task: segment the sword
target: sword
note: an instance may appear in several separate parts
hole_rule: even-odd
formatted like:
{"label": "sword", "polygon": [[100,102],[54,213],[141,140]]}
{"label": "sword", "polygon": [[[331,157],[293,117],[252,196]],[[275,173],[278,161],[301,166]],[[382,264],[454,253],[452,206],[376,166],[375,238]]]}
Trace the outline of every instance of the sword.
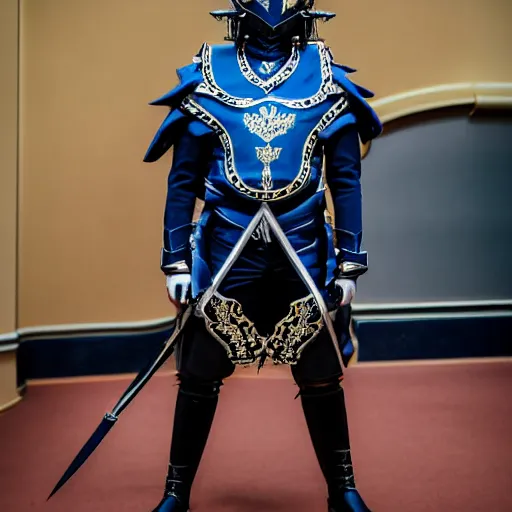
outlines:
{"label": "sword", "polygon": [[[173,333],[156,359],[151,361],[137,376],[124,393],[112,411],[106,414],[100,424],[72,462],[53,490],[48,499],[55,495],[81,467],[96,449],[117,422],[119,416],[161,366],[173,353],[180,334],[196,306],[189,305],[185,311],[178,315]],[[258,213],[235,245],[228,257],[215,277],[210,288],[202,296],[211,297],[218,287],[240,254],[261,220],[261,214]],[[201,298],[200,303],[205,303]]]}
{"label": "sword", "polygon": [[[266,220],[289,260],[306,286],[315,298],[321,313],[326,328],[333,342],[336,353],[341,365],[343,365],[343,358],[337,340],[336,334],[328,308],[314,281],[296,253],[272,212],[267,203],[262,203],[260,208],[243,233],[213,280],[212,284],[201,297],[197,306],[199,316],[205,316],[204,309],[215,293],[262,220]],[[189,305],[185,311],[178,315],[174,331],[162,350],[155,360],[150,362],[137,376],[127,389],[111,412],[106,414],[96,430],[80,451],[57,484],[48,498],[48,500],[63,487],[68,480],[77,472],[95,450],[110,431],[117,421],[119,416],[161,366],[173,353],[180,334],[196,306]]]}
{"label": "sword", "polygon": [[60,490],[67,482],[81,467],[96,449],[117,422],[121,413],[126,409],[131,402],[156,372],[173,353],[176,345],[185,325],[192,313],[194,306],[189,305],[186,309],[178,314],[173,332],[156,359],[150,361],[139,373],[126,390],[112,410],[106,414],[100,424],[92,435],[82,448],[63,475],[49,496],[48,500]]}

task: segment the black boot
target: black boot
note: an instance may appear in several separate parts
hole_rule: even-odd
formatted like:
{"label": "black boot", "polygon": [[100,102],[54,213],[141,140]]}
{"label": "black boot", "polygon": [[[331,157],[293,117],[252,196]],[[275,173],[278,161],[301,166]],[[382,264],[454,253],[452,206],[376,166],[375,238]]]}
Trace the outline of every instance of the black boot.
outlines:
{"label": "black boot", "polygon": [[350,449],[349,435],[345,403],[344,392],[337,379],[322,385],[303,386],[301,392],[301,400],[306,420],[312,441],[319,463],[328,486],[329,500],[329,512],[370,512],[356,489]]}
{"label": "black boot", "polygon": [[187,512],[189,508],[189,502],[192,485],[199,466],[202,455],[207,442],[217,405],[221,382],[204,382],[182,376],[176,406],[169,467],[163,499],[153,512]]}

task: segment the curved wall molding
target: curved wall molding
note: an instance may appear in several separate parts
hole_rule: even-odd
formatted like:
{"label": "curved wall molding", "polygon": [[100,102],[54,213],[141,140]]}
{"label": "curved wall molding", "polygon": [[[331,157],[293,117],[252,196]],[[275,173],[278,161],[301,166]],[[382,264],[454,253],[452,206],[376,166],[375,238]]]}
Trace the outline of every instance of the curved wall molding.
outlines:
{"label": "curved wall molding", "polygon": [[[512,82],[463,82],[451,84],[442,84],[403,92],[374,100],[370,102],[384,124],[412,115],[439,109],[461,106],[473,107],[469,115],[481,110],[512,110]],[[371,142],[362,146],[362,157],[366,157],[371,147]]]}
{"label": "curved wall molding", "polygon": [[0,405],[0,413],[3,413],[12,408],[22,401],[23,397],[22,396],[18,396],[9,402],[5,404]]}
{"label": "curved wall molding", "polygon": [[408,91],[378,99],[371,102],[372,107],[376,110],[384,124],[405,116],[436,109],[465,105],[473,106],[475,109],[486,108],[512,109],[512,83],[505,82],[501,83],[488,82],[476,83],[468,83],[444,84]]}

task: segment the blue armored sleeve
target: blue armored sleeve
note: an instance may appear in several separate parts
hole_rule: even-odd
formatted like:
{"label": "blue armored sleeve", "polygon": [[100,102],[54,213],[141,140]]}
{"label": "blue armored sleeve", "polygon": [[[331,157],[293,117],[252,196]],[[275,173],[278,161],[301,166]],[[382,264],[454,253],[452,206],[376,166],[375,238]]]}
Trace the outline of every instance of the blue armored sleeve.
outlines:
{"label": "blue armored sleeve", "polygon": [[177,137],[174,144],[173,161],[168,180],[168,188],[164,219],[164,230],[161,268],[166,274],[171,272],[184,263],[190,268],[191,262],[190,246],[189,242],[193,226],[192,222],[196,200],[196,198],[204,198],[205,174],[210,153],[209,139],[194,131],[193,123],[188,123]]}
{"label": "blue armored sleeve", "polygon": [[364,143],[377,137],[382,131],[382,126],[378,117],[366,100],[374,96],[372,92],[352,82],[346,75],[354,72],[354,69],[332,62],[333,77],[335,82],[346,92],[349,109],[319,135],[324,143],[326,162],[326,176],[334,204],[335,228],[340,267],[343,274],[350,277],[356,277],[367,271],[368,259],[367,253],[361,250],[362,236],[361,156],[360,149],[360,140]]}
{"label": "blue armored sleeve", "polygon": [[350,276],[357,276],[365,272],[368,264],[366,252],[361,251],[362,235],[362,206],[361,181],[361,160],[359,135],[355,124],[350,124],[339,130],[325,143],[326,170],[326,177],[334,205],[336,244],[339,251],[339,261],[343,274]]}
{"label": "blue armored sleeve", "polygon": [[160,98],[152,102],[151,105],[169,107],[170,111],[157,132],[144,158],[144,162],[154,162],[160,159],[170,148],[174,146],[173,162],[168,181],[168,188],[164,220],[163,248],[161,258],[161,267],[164,272],[168,273],[190,267],[190,252],[189,241],[193,226],[192,222],[196,198],[204,198],[204,185],[205,159],[208,154],[205,148],[210,130],[207,126],[182,113],[179,108],[185,97],[192,93],[203,80],[199,62],[195,62],[178,70],[179,85]]}

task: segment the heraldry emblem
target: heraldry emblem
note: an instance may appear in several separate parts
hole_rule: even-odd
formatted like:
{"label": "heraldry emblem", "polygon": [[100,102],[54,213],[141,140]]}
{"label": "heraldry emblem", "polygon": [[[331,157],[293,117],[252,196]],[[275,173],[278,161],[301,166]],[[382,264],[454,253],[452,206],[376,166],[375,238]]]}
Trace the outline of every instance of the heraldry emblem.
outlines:
{"label": "heraldry emblem", "polygon": [[276,106],[271,106],[270,110],[264,106],[259,109],[259,114],[252,114],[246,113],[244,116],[244,123],[250,133],[255,134],[268,144],[264,147],[255,147],[258,160],[264,164],[262,175],[262,186],[264,190],[271,190],[273,186],[270,164],[279,159],[281,153],[283,148],[279,147],[271,147],[270,142],[277,137],[285,134],[295,126],[296,114],[279,114]]}

